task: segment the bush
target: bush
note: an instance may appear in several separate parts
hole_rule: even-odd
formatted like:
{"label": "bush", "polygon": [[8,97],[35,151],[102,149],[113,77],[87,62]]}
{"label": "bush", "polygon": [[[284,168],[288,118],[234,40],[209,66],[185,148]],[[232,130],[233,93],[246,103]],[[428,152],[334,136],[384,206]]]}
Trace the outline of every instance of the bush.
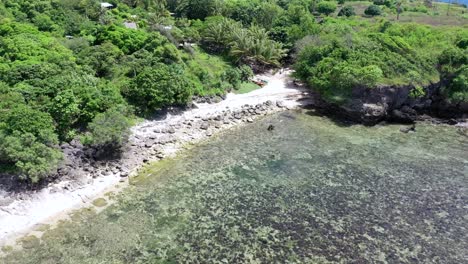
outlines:
{"label": "bush", "polygon": [[123,106],[119,106],[110,109],[103,113],[97,115],[88,126],[89,134],[85,140],[85,144],[112,150],[120,150],[122,146],[128,142],[130,131],[130,122],[126,115],[127,109]]}
{"label": "bush", "polygon": [[394,1],[388,0],[374,0],[373,3],[375,5],[384,6],[391,7],[394,3]]}
{"label": "bush", "polygon": [[449,99],[450,100],[454,102],[468,102],[468,66],[463,66],[459,71],[456,76],[445,90],[445,93]]}
{"label": "bush", "polygon": [[327,16],[335,11],[337,7],[335,6],[337,5],[332,2],[326,1],[322,1],[324,2],[320,2],[317,6],[317,10],[319,13],[327,15]]}
{"label": "bush", "polygon": [[240,72],[240,78],[241,82],[248,82],[254,75],[254,74],[252,70],[249,66],[245,65],[243,65],[239,68]]}
{"label": "bush", "polygon": [[54,132],[53,120],[50,115],[33,109],[25,105],[18,105],[11,109],[6,109],[6,114],[0,116],[0,163],[13,165],[15,172],[19,173],[19,178],[23,180],[29,180],[34,183],[50,175],[50,173],[57,169],[62,156],[59,150],[55,147],[58,142],[57,136]]}
{"label": "bush", "polygon": [[232,86],[229,88],[232,88],[236,90],[240,88],[241,80],[241,73],[239,69],[235,68],[229,68],[222,76],[222,81],[229,83]]}
{"label": "bush", "polygon": [[369,16],[376,16],[381,15],[381,10],[379,6],[375,5],[371,5],[365,9],[364,13]]}
{"label": "bush", "polygon": [[173,105],[185,105],[190,99],[194,89],[192,83],[188,80],[184,70],[174,66],[170,66],[162,64],[157,64],[152,68],[147,68],[132,80],[127,90],[124,90],[124,94],[129,100],[133,104],[139,108],[140,112],[148,113],[161,108]]}
{"label": "bush", "polygon": [[339,11],[338,16],[344,16],[348,17],[356,15],[355,12],[354,8],[351,6],[346,6],[344,7]]}

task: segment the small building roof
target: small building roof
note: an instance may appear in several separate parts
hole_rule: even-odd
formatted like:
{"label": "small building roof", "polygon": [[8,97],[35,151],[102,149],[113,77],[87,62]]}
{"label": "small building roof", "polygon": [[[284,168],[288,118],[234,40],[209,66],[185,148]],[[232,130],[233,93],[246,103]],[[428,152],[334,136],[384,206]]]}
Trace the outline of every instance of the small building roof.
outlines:
{"label": "small building roof", "polygon": [[113,5],[109,3],[105,2],[102,2],[101,4],[101,8],[109,8],[113,7]]}
{"label": "small building roof", "polygon": [[125,21],[124,24],[125,27],[129,29],[138,29],[138,27],[136,23],[135,22]]}

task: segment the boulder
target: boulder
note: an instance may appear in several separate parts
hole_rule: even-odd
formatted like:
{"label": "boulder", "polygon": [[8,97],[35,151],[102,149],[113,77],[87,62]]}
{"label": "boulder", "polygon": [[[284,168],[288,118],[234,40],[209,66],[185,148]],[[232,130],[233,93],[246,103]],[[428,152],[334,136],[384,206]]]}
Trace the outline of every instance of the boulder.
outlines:
{"label": "boulder", "polygon": [[276,104],[276,106],[280,108],[284,108],[285,106],[285,104],[281,101],[277,101]]}
{"label": "boulder", "polygon": [[415,126],[414,124],[411,126],[405,127],[401,127],[400,130],[400,132],[405,133],[413,132],[417,131],[415,130]]}
{"label": "boulder", "polygon": [[200,129],[205,130],[207,130],[209,128],[209,124],[207,122],[203,122],[200,126]]}

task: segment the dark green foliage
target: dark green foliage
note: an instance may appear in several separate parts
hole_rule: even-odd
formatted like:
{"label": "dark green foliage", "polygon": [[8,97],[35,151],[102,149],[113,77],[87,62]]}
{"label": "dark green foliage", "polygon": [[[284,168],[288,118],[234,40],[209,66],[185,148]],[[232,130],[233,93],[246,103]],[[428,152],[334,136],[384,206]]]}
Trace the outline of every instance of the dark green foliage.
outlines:
{"label": "dark green foliage", "polygon": [[322,1],[324,2],[320,2],[317,6],[317,11],[322,14],[328,15],[334,12],[335,12],[336,8],[336,4],[332,2],[326,1]]}
{"label": "dark green foliage", "polygon": [[375,5],[383,6],[392,7],[395,3],[395,1],[389,0],[374,0],[373,3]]}
{"label": "dark green foliage", "polygon": [[369,16],[376,16],[381,15],[382,12],[379,6],[375,5],[371,5],[365,9],[364,13]]}
{"label": "dark green foliage", "polygon": [[233,89],[237,89],[236,90],[240,88],[241,80],[241,71],[238,69],[230,69],[224,73],[222,77],[222,79],[223,81],[228,83],[231,85]]}
{"label": "dark green foliage", "polygon": [[172,105],[183,105],[188,101],[192,94],[193,88],[190,82],[184,74],[184,70],[178,67],[172,66],[168,66],[163,64],[159,64],[154,67],[146,69],[133,79],[129,86],[124,92],[125,95],[131,103],[138,107],[141,112],[146,112],[146,113]]}
{"label": "dark green foliage", "polygon": [[177,15],[186,17],[190,19],[204,19],[209,16],[213,14],[215,7],[215,0],[181,0],[176,9]]}
{"label": "dark green foliage", "polygon": [[449,99],[455,102],[468,102],[468,66],[465,65],[458,71],[456,76],[452,81],[445,91]]}
{"label": "dark green foliage", "polygon": [[215,52],[227,52],[236,62],[255,63],[266,65],[279,65],[279,61],[284,55],[284,51],[281,44],[270,39],[267,30],[257,26],[252,26],[249,28],[245,28],[240,24],[230,19],[213,17],[209,22],[203,33],[203,37],[207,47]]}
{"label": "dark green foliage", "polygon": [[240,78],[241,82],[246,82],[250,80],[254,75],[254,74],[251,68],[246,65],[243,65],[239,68],[240,72]]}
{"label": "dark green foliage", "polygon": [[128,115],[128,109],[124,106],[117,106],[97,115],[88,126],[89,134],[85,139],[85,144],[91,145],[96,147],[103,148],[107,150],[116,151],[120,150],[123,145],[127,143],[130,135],[130,121],[126,115]]}
{"label": "dark green foliage", "polygon": [[[319,24],[315,22],[315,11],[330,16],[336,9],[335,2],[313,0],[275,1],[249,0],[110,0],[116,8],[109,10],[101,9],[99,0],[37,0],[5,0],[0,2],[0,114],[4,144],[1,163],[13,168],[18,175],[37,181],[55,168],[58,162],[59,151],[53,147],[61,141],[68,141],[93,129],[109,135],[110,140],[96,140],[97,145],[120,141],[117,133],[126,129],[106,130],[109,123],[102,120],[124,120],[108,111],[133,104],[139,114],[148,114],[159,108],[186,104],[192,95],[220,95],[231,89],[243,88],[253,74],[251,68],[264,69],[281,65],[284,59],[296,60],[297,75],[329,96],[338,100],[356,86],[373,87],[380,84],[411,84],[417,86],[438,80],[439,75],[453,81],[444,93],[457,101],[464,96],[466,73],[463,66],[467,64],[467,36],[463,28],[443,35],[439,30],[412,24],[394,25],[388,22],[373,24],[350,18],[335,19],[327,17]],[[47,124],[50,137],[42,137],[30,131],[7,130],[7,119],[19,106]],[[394,12],[395,4],[394,0],[376,0],[375,4],[388,7],[390,12]],[[344,17],[354,16],[354,10],[346,5],[337,15]],[[129,29],[123,26],[123,21],[134,21],[139,29]],[[380,13],[367,10],[366,15],[373,16]],[[296,50],[299,56],[287,56]],[[168,11],[177,13],[173,17]]]}
{"label": "dark green foliage", "polygon": [[[57,167],[62,157],[60,151],[54,147],[58,142],[56,134],[54,132],[53,120],[49,115],[33,109],[25,105],[14,105],[4,102],[1,104],[0,125],[0,163],[8,164],[12,164],[20,175],[21,179],[36,182],[45,177]],[[19,95],[11,94],[6,97],[19,103],[21,100]]]}
{"label": "dark green foliage", "polygon": [[344,16],[348,17],[357,15],[355,13],[355,12],[354,8],[351,6],[345,6],[339,11],[338,16]]}
{"label": "dark green foliage", "polygon": [[100,45],[93,46],[83,49],[79,55],[81,59],[80,64],[87,65],[91,66],[95,72],[96,77],[112,77],[112,70],[114,65],[117,64],[123,55],[123,52],[116,46],[109,42],[105,42]]}

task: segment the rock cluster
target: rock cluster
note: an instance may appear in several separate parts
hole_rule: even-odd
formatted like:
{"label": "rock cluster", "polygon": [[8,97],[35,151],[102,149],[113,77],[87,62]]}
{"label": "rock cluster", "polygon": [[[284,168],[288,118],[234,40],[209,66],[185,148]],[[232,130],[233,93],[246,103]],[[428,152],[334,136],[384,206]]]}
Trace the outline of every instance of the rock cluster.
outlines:
{"label": "rock cluster", "polygon": [[357,87],[353,90],[349,100],[341,104],[329,103],[316,97],[314,105],[320,111],[324,114],[338,116],[350,120],[368,125],[374,125],[385,120],[400,123],[412,123],[419,120],[429,120],[438,123],[456,124],[465,120],[468,115],[468,103],[464,103],[454,104],[447,101],[440,93],[441,88],[444,84],[445,83],[441,82],[425,86],[425,95],[417,98],[411,95],[414,88],[413,86],[390,86],[371,88],[361,87]]}
{"label": "rock cluster", "polygon": [[162,159],[176,152],[182,144],[213,136],[217,131],[244,123],[251,123],[259,117],[287,108],[283,102],[267,101],[261,104],[251,105],[245,105],[238,109],[228,109],[205,116],[183,116],[180,111],[174,110],[175,115],[181,114],[181,118],[176,118],[172,121],[147,121],[143,124],[134,128],[128,144],[124,147],[119,155],[103,152],[103,150],[83,146],[78,140],[74,140],[69,143],[65,143],[60,146],[64,154],[64,161],[60,167],[50,179],[60,180],[60,184],[49,182],[51,191],[57,191],[57,188],[72,190],[101,177],[118,176],[123,181],[145,163]]}

